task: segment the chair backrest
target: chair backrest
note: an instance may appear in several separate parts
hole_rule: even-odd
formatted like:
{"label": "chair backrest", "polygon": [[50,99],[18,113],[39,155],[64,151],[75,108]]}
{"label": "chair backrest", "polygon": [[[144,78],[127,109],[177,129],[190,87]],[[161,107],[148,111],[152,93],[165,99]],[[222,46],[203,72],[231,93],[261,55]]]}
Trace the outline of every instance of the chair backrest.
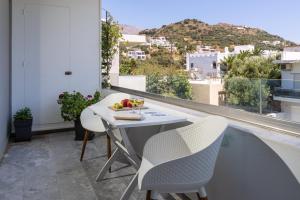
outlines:
{"label": "chair backrest", "polygon": [[191,170],[192,172],[191,177],[195,178],[194,181],[208,182],[213,175],[214,170],[216,161],[221,145],[224,135],[224,133],[228,126],[228,122],[225,118],[217,116],[209,116],[202,121],[198,123],[191,125],[184,130],[179,132],[182,138],[185,142],[192,154],[188,160],[190,166],[196,170]]}
{"label": "chair backrest", "polygon": [[[173,155],[171,161],[163,161],[165,156],[151,150],[149,155],[144,154],[139,177],[139,187],[144,189],[147,185],[160,184],[161,191],[174,192],[192,191],[196,188],[197,190],[204,185],[212,178],[218,153],[222,142],[225,130],[227,129],[228,123],[226,119],[218,116],[209,116],[200,121],[188,126],[174,130],[171,130],[153,137],[152,142],[156,142],[156,139],[163,143],[164,140],[162,136],[170,140],[175,137],[180,137],[180,138],[168,143],[169,146],[164,146],[164,148],[174,148],[171,152],[166,150],[166,152]],[[169,188],[165,185],[166,189],[161,186],[165,184],[176,188]],[[177,153],[177,149],[182,149],[184,152]],[[152,154],[154,154],[155,159],[151,158]],[[159,160],[156,164],[154,160]],[[160,151],[164,150],[158,149]]]}
{"label": "chair backrest", "polygon": [[182,130],[178,130],[179,134],[185,142],[188,147],[192,153],[196,153],[211,145],[212,145],[216,142],[218,138],[222,137],[223,134],[228,125],[228,123],[226,119],[222,117],[218,116],[209,116],[201,120],[198,124],[197,122],[193,124],[186,127],[182,128]]}

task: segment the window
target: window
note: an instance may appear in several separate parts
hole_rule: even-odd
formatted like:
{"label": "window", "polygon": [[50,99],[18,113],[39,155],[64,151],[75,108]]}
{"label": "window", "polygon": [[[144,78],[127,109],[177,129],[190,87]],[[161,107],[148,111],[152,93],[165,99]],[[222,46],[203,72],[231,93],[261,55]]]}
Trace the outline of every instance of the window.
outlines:
{"label": "window", "polygon": [[191,63],[190,66],[191,69],[195,68],[194,67],[194,63]]}
{"label": "window", "polygon": [[217,69],[217,65],[216,61],[213,61],[213,69]]}

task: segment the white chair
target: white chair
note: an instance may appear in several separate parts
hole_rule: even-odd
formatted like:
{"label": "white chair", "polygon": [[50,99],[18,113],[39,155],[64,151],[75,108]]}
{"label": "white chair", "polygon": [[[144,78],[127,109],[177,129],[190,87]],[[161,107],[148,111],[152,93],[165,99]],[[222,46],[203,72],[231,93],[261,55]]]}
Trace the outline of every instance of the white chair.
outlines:
{"label": "white chair", "polygon": [[[83,110],[80,117],[81,123],[84,129],[85,129],[85,133],[81,152],[80,161],[82,161],[85,152],[86,144],[87,144],[90,132],[97,133],[102,133],[106,132],[106,130],[100,117],[96,115],[88,108],[87,108]],[[109,159],[111,155],[111,143],[109,137],[107,139],[107,155]]]}
{"label": "white chair", "polygon": [[[82,162],[90,132],[99,133],[104,133],[105,131],[107,138],[107,155],[108,159],[112,156],[111,138],[108,133],[108,127],[106,126],[106,122],[103,122],[102,118],[97,115],[96,115],[88,108],[87,108],[82,111],[80,118],[81,122],[82,125],[85,130],[85,134],[83,142],[80,160]],[[115,93],[109,95],[96,104],[102,104],[100,105],[110,106],[114,103],[119,102],[124,99],[126,98],[130,98],[130,95],[123,93]],[[114,136],[119,139],[120,135],[118,131],[114,131]]]}
{"label": "white chair", "polygon": [[228,125],[227,120],[224,118],[216,116],[209,116],[201,121],[185,127],[173,130],[167,131],[152,137],[148,140],[144,148],[143,156],[141,166],[138,173],[138,186],[140,190],[148,191],[147,194],[147,200],[151,199],[151,190],[152,192],[152,198],[156,199],[157,193],[187,193],[196,192],[199,199],[207,199],[207,195],[205,190],[205,186],[213,176],[216,159],[220,148],[224,133]]}

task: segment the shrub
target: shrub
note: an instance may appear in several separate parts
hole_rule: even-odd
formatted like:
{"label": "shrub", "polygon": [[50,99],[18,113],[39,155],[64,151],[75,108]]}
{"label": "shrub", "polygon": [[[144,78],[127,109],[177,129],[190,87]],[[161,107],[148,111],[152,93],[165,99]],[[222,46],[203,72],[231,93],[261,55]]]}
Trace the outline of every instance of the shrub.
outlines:
{"label": "shrub", "polygon": [[62,118],[66,121],[73,121],[79,118],[82,111],[87,107],[98,102],[100,99],[100,92],[96,91],[94,95],[95,96],[89,95],[85,97],[79,92],[75,92],[71,93],[65,92],[59,95],[58,104],[62,105],[61,106],[61,114]]}
{"label": "shrub", "polygon": [[15,122],[17,120],[29,120],[33,118],[32,115],[30,108],[26,107],[24,108],[23,108],[17,111],[15,115],[14,114],[14,118]]}

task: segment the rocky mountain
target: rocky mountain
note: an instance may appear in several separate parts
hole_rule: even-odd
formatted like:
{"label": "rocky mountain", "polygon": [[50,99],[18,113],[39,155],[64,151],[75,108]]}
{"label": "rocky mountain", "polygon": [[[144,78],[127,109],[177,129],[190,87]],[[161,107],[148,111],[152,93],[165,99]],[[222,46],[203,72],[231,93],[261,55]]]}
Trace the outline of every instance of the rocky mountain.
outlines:
{"label": "rocky mountain", "polygon": [[138,33],[142,31],[143,30],[134,26],[123,24],[119,25],[121,26],[122,32],[124,34],[140,34]]}
{"label": "rocky mountain", "polygon": [[213,46],[218,49],[222,49],[227,46],[252,44],[263,49],[270,49],[279,50],[286,46],[292,46],[296,45],[295,43],[287,40],[279,36],[271,34],[263,30],[257,28],[253,28],[245,26],[231,25],[233,24],[222,23],[211,25],[196,19],[187,19],[182,21],[162,26],[161,28],[147,29],[140,32],[140,34],[144,34],[148,36],[165,36],[171,41],[175,43],[179,46],[185,46],[189,45],[193,46],[200,45],[206,45]]}

